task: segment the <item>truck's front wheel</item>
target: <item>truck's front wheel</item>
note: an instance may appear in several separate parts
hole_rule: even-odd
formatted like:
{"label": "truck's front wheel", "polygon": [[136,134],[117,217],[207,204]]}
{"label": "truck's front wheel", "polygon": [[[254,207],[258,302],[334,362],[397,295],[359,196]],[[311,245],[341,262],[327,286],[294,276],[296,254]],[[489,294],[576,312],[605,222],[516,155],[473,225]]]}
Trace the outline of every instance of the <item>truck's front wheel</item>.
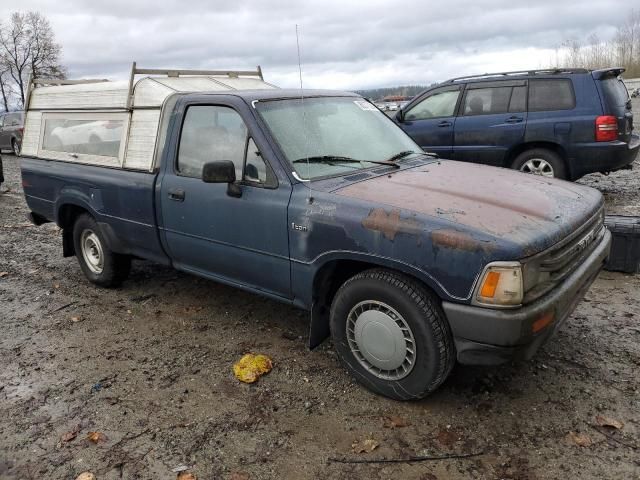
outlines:
{"label": "truck's front wheel", "polygon": [[77,219],[74,225],[73,235],[75,252],[81,268],[86,276],[92,283],[104,287],[114,287],[122,283],[128,276],[131,265],[130,257],[113,252],[108,248],[103,235],[95,219],[87,214],[82,214]]}
{"label": "truck's front wheel", "polygon": [[334,298],[331,308],[331,332],[335,347],[345,366],[356,379],[372,391],[394,399],[403,400],[422,398],[435,390],[448,376],[455,362],[455,353],[452,336],[444,314],[435,295],[426,288],[408,277],[388,270],[374,269],[356,275],[343,284]]}

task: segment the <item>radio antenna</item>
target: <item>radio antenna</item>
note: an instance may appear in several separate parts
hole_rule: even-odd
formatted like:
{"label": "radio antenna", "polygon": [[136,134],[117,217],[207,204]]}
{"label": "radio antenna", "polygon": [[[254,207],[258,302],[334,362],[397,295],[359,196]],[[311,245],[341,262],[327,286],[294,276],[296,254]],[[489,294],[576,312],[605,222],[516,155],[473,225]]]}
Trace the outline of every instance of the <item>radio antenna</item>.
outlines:
{"label": "radio antenna", "polygon": [[305,136],[305,154],[307,162],[307,179],[301,179],[294,174],[300,181],[306,182],[310,182],[310,173],[309,150],[309,139],[307,134],[306,125],[306,110],[304,107],[304,95],[302,75],[301,58],[300,48],[299,31],[299,25],[297,24],[295,25],[296,33],[296,38],[297,50],[299,73],[300,95],[303,119],[303,132]]}

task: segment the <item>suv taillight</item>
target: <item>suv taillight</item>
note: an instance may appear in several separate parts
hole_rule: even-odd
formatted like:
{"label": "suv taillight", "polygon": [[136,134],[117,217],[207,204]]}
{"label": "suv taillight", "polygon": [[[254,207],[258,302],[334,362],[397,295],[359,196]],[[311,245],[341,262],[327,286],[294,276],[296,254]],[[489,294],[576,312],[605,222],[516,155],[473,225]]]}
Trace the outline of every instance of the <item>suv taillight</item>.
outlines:
{"label": "suv taillight", "polygon": [[612,141],[617,140],[618,136],[618,127],[617,118],[614,116],[598,116],[595,121],[595,133],[596,141],[599,142]]}

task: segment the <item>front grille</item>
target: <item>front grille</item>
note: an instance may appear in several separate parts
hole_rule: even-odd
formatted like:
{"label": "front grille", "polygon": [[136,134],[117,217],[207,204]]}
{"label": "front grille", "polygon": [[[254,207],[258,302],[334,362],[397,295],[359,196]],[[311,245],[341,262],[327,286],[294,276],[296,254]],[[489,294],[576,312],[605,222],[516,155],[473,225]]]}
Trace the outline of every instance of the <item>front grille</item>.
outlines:
{"label": "front grille", "polygon": [[[542,296],[559,284],[575,270],[593,250],[605,234],[602,208],[580,229],[549,249],[525,261],[524,267],[525,285],[525,295],[522,303],[529,303]],[[538,278],[530,278],[536,274]]]}

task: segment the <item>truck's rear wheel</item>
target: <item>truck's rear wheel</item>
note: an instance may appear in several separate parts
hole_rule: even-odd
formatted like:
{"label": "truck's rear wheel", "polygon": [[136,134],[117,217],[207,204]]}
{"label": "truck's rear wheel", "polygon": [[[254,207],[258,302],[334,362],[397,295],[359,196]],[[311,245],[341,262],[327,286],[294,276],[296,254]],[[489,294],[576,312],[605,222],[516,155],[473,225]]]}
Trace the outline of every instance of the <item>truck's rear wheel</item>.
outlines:
{"label": "truck's rear wheel", "polygon": [[104,287],[114,287],[122,283],[128,276],[131,265],[130,257],[113,252],[108,248],[103,235],[95,219],[88,214],[82,214],[76,220],[73,231],[74,248],[81,268],[86,277],[94,284]]}
{"label": "truck's rear wheel", "polygon": [[331,308],[331,332],[335,347],[344,365],[357,380],[372,391],[394,399],[403,400],[422,398],[435,390],[448,376],[455,362],[455,352],[451,333],[437,298],[426,288],[406,276],[388,270],[374,269],[356,275],[343,284],[335,296]]}

